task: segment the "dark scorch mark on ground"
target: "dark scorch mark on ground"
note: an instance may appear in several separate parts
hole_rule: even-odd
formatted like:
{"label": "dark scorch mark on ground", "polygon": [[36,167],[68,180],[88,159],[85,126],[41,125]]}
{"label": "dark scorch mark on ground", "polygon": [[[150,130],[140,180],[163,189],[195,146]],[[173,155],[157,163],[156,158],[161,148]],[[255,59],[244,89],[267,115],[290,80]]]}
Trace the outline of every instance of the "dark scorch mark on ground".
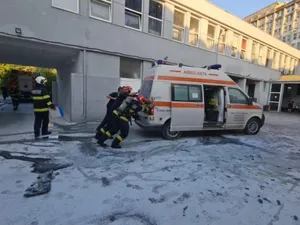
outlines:
{"label": "dark scorch mark on ground", "polygon": [[53,171],[48,171],[50,172],[43,173],[38,176],[36,181],[28,188],[25,190],[24,197],[31,197],[45,194],[51,191],[51,183],[54,178]]}
{"label": "dark scorch mark on ground", "polygon": [[188,209],[188,206],[185,206],[183,209],[183,216],[187,215],[186,214],[186,210]]}
{"label": "dark scorch mark on ground", "polygon": [[26,189],[24,196],[25,197],[30,197],[47,193],[51,190],[51,183],[54,177],[53,175],[53,171],[66,168],[73,165],[71,164],[73,163],[56,163],[52,161],[52,163],[50,158],[40,158],[38,157],[34,158],[22,155],[21,156],[17,156],[11,155],[11,153],[7,151],[0,151],[0,155],[4,158],[9,160],[14,159],[33,163],[31,167],[34,169],[30,172],[36,173],[40,173],[37,178],[37,179],[30,187]]}
{"label": "dark scorch mark on ground", "polygon": [[110,185],[110,182],[108,178],[104,177],[101,178],[102,184],[103,185],[101,186],[106,187]]}
{"label": "dark scorch mark on ground", "polygon": [[50,171],[53,171],[66,168],[73,165],[70,163],[58,163],[50,162],[51,159],[49,158],[30,157],[26,156],[17,156],[11,155],[11,153],[7,151],[0,151],[0,156],[1,156],[6,159],[11,160],[9,159],[14,159],[33,163],[32,167],[34,168],[32,171],[32,172],[37,173],[42,173]]}
{"label": "dark scorch mark on ground", "polygon": [[161,196],[159,199],[151,198],[149,198],[149,201],[154,204],[162,203],[166,201],[166,197],[165,196]]}
{"label": "dark scorch mark on ground", "polygon": [[[157,224],[154,220],[147,216],[143,214],[137,213],[133,214],[129,214],[128,212],[124,213],[114,213],[105,217],[101,218],[97,218],[90,221],[85,222],[85,224],[82,220],[78,225],[84,224],[107,225],[114,223],[123,224],[128,224],[128,222],[131,224],[151,225],[157,225]],[[74,224],[77,225],[77,223]]]}

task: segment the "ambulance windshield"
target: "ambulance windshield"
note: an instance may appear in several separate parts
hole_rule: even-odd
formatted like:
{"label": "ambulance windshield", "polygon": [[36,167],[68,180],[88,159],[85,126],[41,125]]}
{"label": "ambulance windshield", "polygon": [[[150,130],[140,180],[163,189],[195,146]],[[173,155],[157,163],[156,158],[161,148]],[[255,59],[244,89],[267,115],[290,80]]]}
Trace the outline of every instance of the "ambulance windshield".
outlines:
{"label": "ambulance windshield", "polygon": [[153,82],[153,80],[144,80],[141,87],[140,94],[144,96],[146,98],[150,98],[152,88]]}

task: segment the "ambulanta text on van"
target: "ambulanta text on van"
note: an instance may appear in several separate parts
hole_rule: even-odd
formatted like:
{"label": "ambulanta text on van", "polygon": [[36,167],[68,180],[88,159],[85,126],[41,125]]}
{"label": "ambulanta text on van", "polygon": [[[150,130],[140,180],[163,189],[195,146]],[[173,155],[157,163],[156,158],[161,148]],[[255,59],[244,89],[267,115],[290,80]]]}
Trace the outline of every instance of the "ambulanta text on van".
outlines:
{"label": "ambulanta text on van", "polygon": [[180,64],[171,64],[159,59],[149,71],[143,80],[140,91],[141,95],[154,100],[154,105],[148,114],[140,113],[140,120],[135,121],[141,128],[160,128],[162,135],[165,139],[172,140],[179,138],[184,131],[217,130],[244,130],[245,134],[256,135],[264,124],[265,118],[262,107],[256,103],[224,72],[220,70],[221,65],[214,65],[201,68],[191,67]]}

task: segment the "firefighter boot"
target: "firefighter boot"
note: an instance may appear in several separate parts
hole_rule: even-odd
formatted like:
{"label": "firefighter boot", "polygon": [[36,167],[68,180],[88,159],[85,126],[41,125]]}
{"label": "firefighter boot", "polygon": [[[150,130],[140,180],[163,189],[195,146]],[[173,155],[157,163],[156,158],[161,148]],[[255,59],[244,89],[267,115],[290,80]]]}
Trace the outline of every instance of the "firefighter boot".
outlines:
{"label": "firefighter boot", "polygon": [[95,139],[99,140],[101,136],[101,133],[98,131],[97,131],[94,137]]}
{"label": "firefighter boot", "polygon": [[108,139],[106,136],[107,135],[103,135],[101,136],[100,136],[97,142],[100,146],[105,147],[107,147],[107,144],[103,143]]}
{"label": "firefighter boot", "polygon": [[119,149],[123,147],[120,146],[120,142],[122,142],[116,137],[113,141],[111,145],[112,148]]}

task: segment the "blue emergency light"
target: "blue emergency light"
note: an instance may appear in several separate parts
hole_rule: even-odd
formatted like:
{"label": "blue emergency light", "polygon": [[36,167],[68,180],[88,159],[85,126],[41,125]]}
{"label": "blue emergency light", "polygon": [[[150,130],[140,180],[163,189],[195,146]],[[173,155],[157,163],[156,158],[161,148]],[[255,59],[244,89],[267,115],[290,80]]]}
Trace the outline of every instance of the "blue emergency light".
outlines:
{"label": "blue emergency light", "polygon": [[158,65],[165,64],[165,61],[163,60],[157,60],[157,63]]}
{"label": "blue emergency light", "polygon": [[214,64],[207,67],[208,70],[210,70],[210,69],[214,70],[218,70],[223,66],[220,64]]}

